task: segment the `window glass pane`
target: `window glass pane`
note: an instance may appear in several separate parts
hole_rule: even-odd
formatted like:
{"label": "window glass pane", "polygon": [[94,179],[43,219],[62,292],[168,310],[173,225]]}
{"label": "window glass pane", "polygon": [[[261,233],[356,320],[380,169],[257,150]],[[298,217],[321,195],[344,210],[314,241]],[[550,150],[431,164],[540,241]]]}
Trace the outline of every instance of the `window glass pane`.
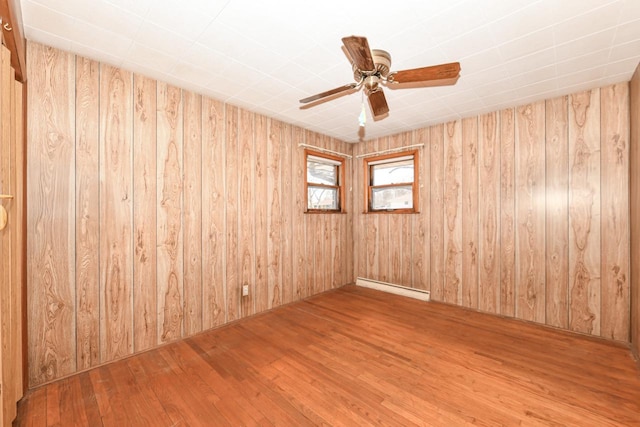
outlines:
{"label": "window glass pane", "polygon": [[339,210],[338,189],[336,188],[316,187],[308,186],[308,209],[335,210]]}
{"label": "window glass pane", "polygon": [[371,166],[371,172],[373,180],[373,185],[376,186],[403,183],[412,183],[414,180],[414,159],[409,159],[407,160],[378,164]]}
{"label": "window glass pane", "polygon": [[372,188],[372,210],[382,210],[405,209],[409,209],[413,208],[413,197],[412,186],[402,186],[398,187],[378,188]]}
{"label": "window glass pane", "polygon": [[307,179],[308,183],[322,184],[331,185],[337,185],[337,171],[338,167],[334,165],[308,160],[307,163]]}

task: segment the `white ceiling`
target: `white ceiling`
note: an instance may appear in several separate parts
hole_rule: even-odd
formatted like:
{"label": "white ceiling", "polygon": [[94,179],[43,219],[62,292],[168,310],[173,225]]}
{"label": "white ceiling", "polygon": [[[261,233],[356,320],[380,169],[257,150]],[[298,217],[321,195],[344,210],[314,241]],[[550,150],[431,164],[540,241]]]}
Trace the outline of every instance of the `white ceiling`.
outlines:
{"label": "white ceiling", "polygon": [[400,0],[394,1],[212,0],[20,0],[26,38],[165,81],[291,123],[350,142],[358,141],[358,117],[361,107],[361,93],[348,95],[302,111],[298,99],[353,82],[351,67],[341,49],[341,38],[350,35],[367,36],[370,47],[388,50],[393,57],[392,71],[455,61],[461,62],[461,76],[455,86],[385,90],[391,114],[376,123],[368,116],[365,140],[615,82],[628,81],[640,60],[640,0]]}

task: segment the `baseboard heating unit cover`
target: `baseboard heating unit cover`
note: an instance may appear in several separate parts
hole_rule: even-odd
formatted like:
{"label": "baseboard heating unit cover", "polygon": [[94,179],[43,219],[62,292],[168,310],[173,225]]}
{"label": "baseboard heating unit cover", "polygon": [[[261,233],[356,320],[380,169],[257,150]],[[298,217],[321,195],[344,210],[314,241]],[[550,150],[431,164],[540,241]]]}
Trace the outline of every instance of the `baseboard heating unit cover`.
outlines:
{"label": "baseboard heating unit cover", "polygon": [[356,281],[356,285],[394,294],[417,299],[424,301],[430,301],[430,292],[425,290],[417,289],[384,282],[367,279],[358,277]]}

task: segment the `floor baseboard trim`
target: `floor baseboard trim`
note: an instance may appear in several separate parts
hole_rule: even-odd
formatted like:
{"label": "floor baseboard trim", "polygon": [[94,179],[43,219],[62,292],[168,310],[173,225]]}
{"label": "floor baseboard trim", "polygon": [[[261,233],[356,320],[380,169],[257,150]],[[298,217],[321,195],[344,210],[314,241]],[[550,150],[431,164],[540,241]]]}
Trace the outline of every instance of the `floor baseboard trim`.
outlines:
{"label": "floor baseboard trim", "polygon": [[430,292],[425,290],[417,289],[389,283],[358,277],[356,281],[356,285],[359,286],[373,289],[398,295],[412,298],[424,301],[430,301]]}

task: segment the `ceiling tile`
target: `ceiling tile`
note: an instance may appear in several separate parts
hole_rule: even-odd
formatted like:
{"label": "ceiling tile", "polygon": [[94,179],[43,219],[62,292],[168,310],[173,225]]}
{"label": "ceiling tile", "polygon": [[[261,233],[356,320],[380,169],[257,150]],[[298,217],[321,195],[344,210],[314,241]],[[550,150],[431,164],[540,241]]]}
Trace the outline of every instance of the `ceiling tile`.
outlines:
{"label": "ceiling tile", "polygon": [[[223,9],[228,1],[226,0],[191,0],[187,1],[181,0],[154,0],[146,15],[146,20],[149,22],[178,34],[188,39],[192,40],[199,36],[211,23],[214,19]],[[182,23],[188,23],[188,25],[182,25]]]}
{"label": "ceiling tile", "polygon": [[154,49],[135,42],[131,47],[128,54],[128,58],[126,62],[134,63],[143,66],[147,69],[157,70],[160,73],[165,74],[169,74],[177,63],[177,59],[176,58]]}
{"label": "ceiling tile", "polygon": [[75,19],[68,15],[34,2],[25,0],[22,4],[22,13],[25,26],[43,32],[49,33],[61,38],[65,38],[69,30],[74,28],[75,24]]}
{"label": "ceiling tile", "polygon": [[640,19],[628,22],[627,22],[617,27],[614,40],[615,44],[620,44],[636,40],[640,38],[640,30],[639,32],[640,24]]}
{"label": "ceiling tile", "polygon": [[498,48],[503,60],[508,61],[530,55],[537,52],[554,48],[554,37],[552,32],[548,30],[541,30],[524,36],[509,42],[502,44]]}
{"label": "ceiling tile", "polygon": [[612,3],[608,6],[606,5],[557,24],[552,27],[556,43],[560,44],[584,37],[586,35],[599,32],[616,26],[618,22],[620,14],[620,9],[616,3]]}
{"label": "ceiling tile", "polygon": [[615,28],[588,35],[582,38],[576,39],[570,42],[556,45],[556,53],[558,61],[562,61],[568,59],[585,55],[597,51],[610,48],[612,46],[614,37],[616,33],[616,29]]}
{"label": "ceiling tile", "polygon": [[640,54],[640,39],[631,42],[618,45],[612,47],[610,52],[609,59],[611,61],[616,61],[629,58],[636,57]]}
{"label": "ceiling tile", "polygon": [[620,24],[622,24],[636,20],[640,20],[640,3],[636,0],[622,0],[621,3],[622,3],[620,15]]}
{"label": "ceiling tile", "polygon": [[28,39],[28,40],[41,43],[66,51],[70,51],[73,44],[73,42],[68,39],[33,27],[26,26],[24,27],[25,35]]}
{"label": "ceiling tile", "polygon": [[141,25],[135,39],[136,42],[164,53],[174,55],[178,52],[183,52],[190,48],[194,43],[194,41],[186,38],[174,32],[161,27],[148,21],[144,21]]}
{"label": "ceiling tile", "polygon": [[[138,15],[142,17],[146,16],[147,13],[154,0],[137,0],[133,1],[129,0],[107,0],[107,2],[112,4],[122,9]],[[72,5],[75,3],[67,0],[57,0]]]}

